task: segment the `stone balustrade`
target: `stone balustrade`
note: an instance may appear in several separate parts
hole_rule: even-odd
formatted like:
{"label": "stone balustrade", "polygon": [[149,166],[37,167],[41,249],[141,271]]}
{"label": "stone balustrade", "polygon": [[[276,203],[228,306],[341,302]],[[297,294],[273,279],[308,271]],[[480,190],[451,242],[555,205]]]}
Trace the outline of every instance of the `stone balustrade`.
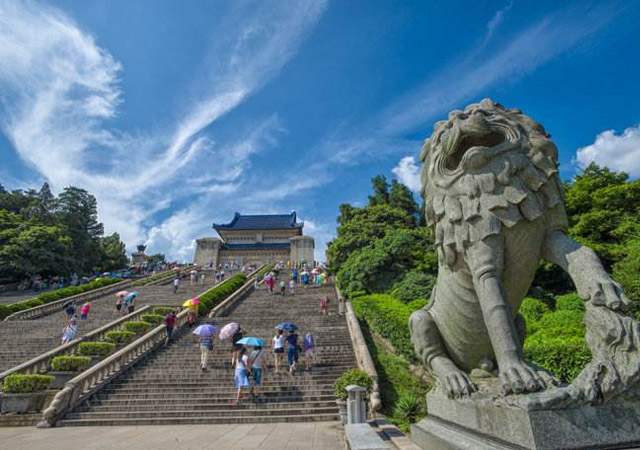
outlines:
{"label": "stone balustrade", "polygon": [[84,341],[89,341],[102,340],[110,331],[122,331],[125,322],[140,320],[142,315],[151,312],[151,307],[147,305],[139,309],[135,312],[127,315],[93,331],[88,333],[80,338],[58,347],[10,369],[0,374],[0,383],[8,376],[12,374],[36,374],[46,372],[50,367],[51,360],[55,357],[59,356],[76,354],[79,344]]}

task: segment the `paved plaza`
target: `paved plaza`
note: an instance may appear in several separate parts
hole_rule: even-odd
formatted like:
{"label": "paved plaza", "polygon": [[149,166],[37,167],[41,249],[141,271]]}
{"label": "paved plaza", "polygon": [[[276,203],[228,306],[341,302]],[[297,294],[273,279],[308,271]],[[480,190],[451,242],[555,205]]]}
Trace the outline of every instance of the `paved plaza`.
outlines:
{"label": "paved plaza", "polygon": [[335,450],[344,448],[343,428],[336,422],[318,422],[316,423],[288,423],[225,425],[145,426],[87,427],[66,427],[46,429],[36,429],[31,427],[9,428],[0,428],[0,450],[67,450],[71,449],[94,450],[114,450],[118,449],[137,450],[196,450],[213,449],[226,450],[247,449],[312,450]]}

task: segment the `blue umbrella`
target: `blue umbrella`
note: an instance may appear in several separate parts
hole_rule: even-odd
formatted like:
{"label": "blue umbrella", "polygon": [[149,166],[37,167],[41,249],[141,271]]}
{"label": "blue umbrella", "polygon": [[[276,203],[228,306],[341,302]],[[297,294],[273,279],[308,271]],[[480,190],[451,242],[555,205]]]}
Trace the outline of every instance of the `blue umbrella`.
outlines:
{"label": "blue umbrella", "polygon": [[217,330],[217,329],[214,325],[210,324],[202,324],[204,325],[199,325],[192,333],[202,337],[209,337],[213,335]]}
{"label": "blue umbrella", "polygon": [[265,344],[264,340],[254,337],[246,337],[237,341],[236,343],[239,344],[257,347],[263,347]]}
{"label": "blue umbrella", "polygon": [[279,324],[275,327],[278,329],[286,331],[293,331],[297,330],[298,327],[292,322],[283,322]]}

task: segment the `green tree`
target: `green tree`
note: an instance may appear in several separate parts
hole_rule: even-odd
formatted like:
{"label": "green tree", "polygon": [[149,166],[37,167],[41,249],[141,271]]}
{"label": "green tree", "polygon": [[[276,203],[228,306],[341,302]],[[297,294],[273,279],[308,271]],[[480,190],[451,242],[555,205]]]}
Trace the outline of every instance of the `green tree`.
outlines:
{"label": "green tree", "polygon": [[98,267],[102,257],[99,237],[103,235],[103,226],[97,219],[97,203],[95,197],[83,189],[67,186],[59,196],[61,223],[65,226],[71,241],[72,252],[75,257],[73,270],[79,273],[87,273]]}
{"label": "green tree", "polygon": [[128,262],[125,245],[120,239],[119,233],[113,233],[112,235],[103,237],[100,238],[100,243],[102,258],[99,264],[100,269],[109,271],[123,268],[127,266]]}
{"label": "green tree", "polygon": [[374,194],[368,197],[368,206],[375,206],[389,204],[390,199],[389,188],[385,175],[379,175],[371,179]]}

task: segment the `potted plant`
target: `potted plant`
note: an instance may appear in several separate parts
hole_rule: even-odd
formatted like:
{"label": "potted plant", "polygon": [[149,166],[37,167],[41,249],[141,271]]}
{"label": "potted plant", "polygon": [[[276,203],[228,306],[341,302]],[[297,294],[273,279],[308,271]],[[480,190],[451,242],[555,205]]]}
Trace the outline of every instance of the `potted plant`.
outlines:
{"label": "potted plant", "polygon": [[54,379],[54,376],[44,375],[35,375],[13,374],[6,377],[3,381],[0,412],[5,413],[11,412],[19,413],[37,412],[41,410],[45,399],[45,391]]}
{"label": "potted plant", "polygon": [[373,386],[373,379],[366,373],[358,369],[352,369],[343,373],[334,384],[334,393],[336,397],[336,402],[339,408],[339,412],[342,423],[346,425],[347,419],[347,409],[346,407],[348,394],[346,390],[347,386],[352,385],[357,385],[366,389],[368,396]]}
{"label": "potted plant", "polygon": [[78,350],[79,354],[83,356],[88,356],[92,358],[92,364],[96,362],[109,354],[115,350],[115,344],[110,342],[89,341],[79,343]]}
{"label": "potted plant", "polygon": [[51,370],[47,373],[55,378],[50,387],[53,389],[62,389],[66,382],[91,365],[92,358],[88,356],[57,356],[52,359],[51,364]]}

